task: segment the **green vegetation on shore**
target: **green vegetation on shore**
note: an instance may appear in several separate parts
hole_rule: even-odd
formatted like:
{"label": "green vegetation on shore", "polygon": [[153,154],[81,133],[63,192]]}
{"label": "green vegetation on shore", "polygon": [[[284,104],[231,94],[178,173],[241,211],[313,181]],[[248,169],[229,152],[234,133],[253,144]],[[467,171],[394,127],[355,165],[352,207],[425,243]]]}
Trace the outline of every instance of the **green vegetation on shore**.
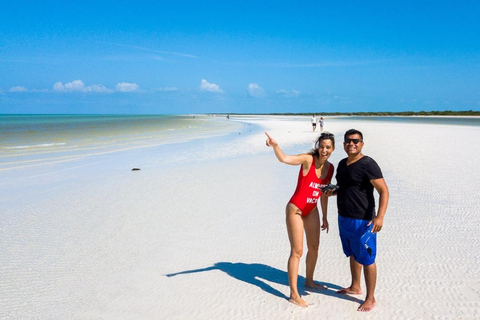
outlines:
{"label": "green vegetation on shore", "polygon": [[[447,110],[443,111],[420,111],[416,112],[412,111],[396,112],[323,112],[319,111],[307,113],[268,113],[268,115],[293,115],[297,116],[302,115],[311,115],[313,114],[325,116],[480,116],[480,111],[475,111],[471,110],[465,111],[458,111]],[[232,115],[240,115],[243,113],[229,113]]]}

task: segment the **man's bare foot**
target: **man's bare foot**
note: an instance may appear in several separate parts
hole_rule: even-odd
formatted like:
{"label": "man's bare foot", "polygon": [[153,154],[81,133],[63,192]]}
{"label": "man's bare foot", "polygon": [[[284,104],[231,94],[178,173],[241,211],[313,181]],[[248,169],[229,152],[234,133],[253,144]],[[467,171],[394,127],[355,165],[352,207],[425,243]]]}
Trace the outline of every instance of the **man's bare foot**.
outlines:
{"label": "man's bare foot", "polygon": [[376,302],[373,298],[373,300],[366,300],[362,305],[361,304],[357,310],[358,311],[363,312],[367,312],[372,311],[376,304]]}
{"label": "man's bare foot", "polygon": [[289,301],[292,303],[304,308],[308,307],[308,303],[302,299],[301,298],[300,296],[296,297],[290,297]]}
{"label": "man's bare foot", "polygon": [[316,289],[320,289],[324,290],[325,289],[329,289],[324,285],[322,285],[317,283],[313,281],[309,281],[307,282],[306,280],[305,285],[306,288]]}
{"label": "man's bare foot", "polygon": [[357,295],[362,294],[362,290],[360,289],[356,290],[351,288],[352,287],[348,287],[337,291],[337,293],[342,294],[350,294]]}

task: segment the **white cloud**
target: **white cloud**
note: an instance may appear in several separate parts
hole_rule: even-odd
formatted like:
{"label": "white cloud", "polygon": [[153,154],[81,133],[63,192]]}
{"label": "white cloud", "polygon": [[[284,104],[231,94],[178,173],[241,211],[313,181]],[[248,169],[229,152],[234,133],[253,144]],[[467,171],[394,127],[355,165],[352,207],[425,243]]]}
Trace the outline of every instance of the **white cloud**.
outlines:
{"label": "white cloud", "polygon": [[61,92],[87,92],[91,91],[91,88],[85,86],[85,84],[80,80],[74,80],[74,81],[66,83],[65,86],[62,82],[58,82],[54,84],[53,89],[54,91]]}
{"label": "white cloud", "polygon": [[109,89],[102,85],[95,85],[87,86],[80,80],[74,80],[74,81],[63,84],[62,82],[58,82],[53,85],[53,91],[60,92],[88,92],[105,93],[109,93],[114,91],[111,89]]}
{"label": "white cloud", "polygon": [[201,80],[200,89],[201,91],[205,91],[221,93],[223,92],[217,84],[211,83],[204,79]]}
{"label": "white cloud", "polygon": [[150,52],[153,52],[163,54],[175,55],[190,58],[198,58],[197,56],[190,54],[175,52],[157,50],[146,47],[128,45],[117,43],[98,41],[101,43],[107,44],[124,47]]}
{"label": "white cloud", "polygon": [[300,95],[300,91],[294,90],[290,90],[280,89],[282,90],[277,90],[277,93],[282,95],[288,98],[297,97]]}
{"label": "white cloud", "polygon": [[106,86],[100,85],[93,85],[92,84],[91,89],[93,92],[102,93],[110,93],[114,91],[114,90],[104,87]]}
{"label": "white cloud", "polygon": [[29,90],[25,87],[21,86],[14,86],[16,87],[11,87],[9,90],[9,92],[25,92]]}
{"label": "white cloud", "polygon": [[122,83],[118,83],[115,87],[116,92],[117,91],[124,92],[132,92],[137,91],[139,90],[139,86],[135,83],[131,83],[123,82]]}
{"label": "white cloud", "polygon": [[53,86],[53,90],[58,92],[62,92],[66,91],[65,88],[65,86],[61,83],[63,82],[56,82]]}
{"label": "white cloud", "polygon": [[160,88],[155,88],[154,91],[169,92],[178,91],[178,88],[176,87],[162,87]]}
{"label": "white cloud", "polygon": [[261,97],[265,95],[265,90],[258,85],[257,83],[250,83],[247,88],[248,93],[253,97]]}

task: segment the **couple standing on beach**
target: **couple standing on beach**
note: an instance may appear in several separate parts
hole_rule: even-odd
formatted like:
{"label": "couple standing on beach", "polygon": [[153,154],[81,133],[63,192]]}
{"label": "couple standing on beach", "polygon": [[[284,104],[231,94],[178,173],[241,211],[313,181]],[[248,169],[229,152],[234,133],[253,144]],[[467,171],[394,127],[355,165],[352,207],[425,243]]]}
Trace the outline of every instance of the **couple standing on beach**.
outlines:
{"label": "couple standing on beach", "polygon": [[[317,122],[315,114],[313,114],[311,120],[312,126],[312,130],[315,131],[316,129]],[[323,132],[324,124],[324,118],[322,117],[321,116],[319,121],[318,121],[320,126],[320,130],[321,134]]]}
{"label": "couple standing on beach", "polygon": [[[358,307],[358,311],[368,312],[375,307],[375,299],[374,295],[377,273],[375,260],[376,254],[376,233],[381,230],[389,198],[389,192],[380,168],[373,159],[362,154],[363,143],[363,135],[359,130],[351,129],[344,134],[344,147],[347,157],[339,162],[336,177],[338,189],[328,189],[335,168],[328,160],[335,148],[334,134],[323,132],[316,141],[313,149],[308,153],[297,155],[285,155],[275,140],[267,133],[266,145],[273,148],[276,156],[280,162],[291,165],[301,165],[296,189],[286,208],[286,225],[291,248],[288,264],[288,277],[290,288],[290,302],[306,308],[309,304],[301,298],[297,288],[299,262],[303,252],[303,234],[305,230],[307,246],[305,286],[315,289],[326,289],[326,287],[314,282],[313,277],[317,259],[320,239],[320,229],[330,231],[327,217],[328,197],[337,195],[338,221],[341,241],[344,253],[350,259],[351,285],[336,292],[340,294],[361,294],[361,272],[363,267],[367,291],[364,303]],[[374,189],[379,193],[379,206],[377,214],[375,210]],[[320,226],[320,217],[317,205],[319,199],[322,212],[322,223]]]}

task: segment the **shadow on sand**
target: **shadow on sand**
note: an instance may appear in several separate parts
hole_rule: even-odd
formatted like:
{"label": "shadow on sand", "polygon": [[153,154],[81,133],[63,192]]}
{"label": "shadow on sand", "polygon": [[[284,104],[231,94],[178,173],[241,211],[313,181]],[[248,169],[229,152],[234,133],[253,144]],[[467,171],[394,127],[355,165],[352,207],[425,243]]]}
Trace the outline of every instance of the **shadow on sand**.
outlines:
{"label": "shadow on sand", "polygon": [[[182,271],[176,273],[166,274],[167,277],[172,277],[180,275],[204,272],[215,270],[219,270],[238,280],[245,282],[258,287],[264,291],[281,298],[289,300],[289,297],[272,287],[263,280],[283,285],[288,287],[288,276],[287,272],[262,264],[230,263],[232,262],[219,262],[210,267],[198,269]],[[335,293],[336,291],[343,288],[337,285],[331,283],[316,281],[318,283],[327,287],[329,289],[312,289],[304,287],[305,278],[299,275],[298,280],[298,290],[301,295],[308,295],[308,292],[314,292],[320,294],[354,302],[362,303],[364,301],[348,295]]]}

